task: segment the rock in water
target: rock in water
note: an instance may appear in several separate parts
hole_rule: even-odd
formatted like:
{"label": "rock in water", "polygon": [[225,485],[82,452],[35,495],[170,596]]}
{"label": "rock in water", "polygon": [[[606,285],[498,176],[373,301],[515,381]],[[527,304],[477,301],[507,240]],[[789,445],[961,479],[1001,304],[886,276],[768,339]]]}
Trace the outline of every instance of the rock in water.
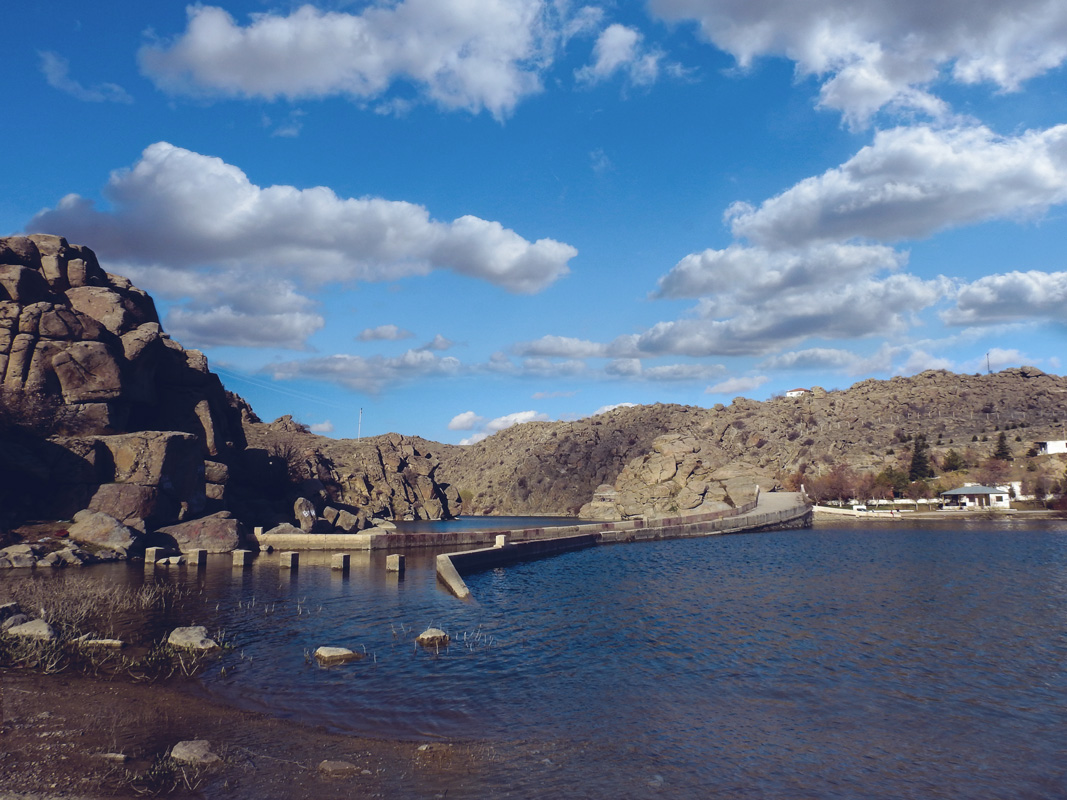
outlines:
{"label": "rock in water", "polygon": [[340,647],[335,647],[323,646],[316,649],[314,656],[320,665],[327,666],[346,663],[363,658],[363,655],[346,648]]}
{"label": "rock in water", "polygon": [[448,645],[450,641],[449,635],[442,630],[437,628],[429,628],[423,632],[417,637],[416,642],[421,645],[427,647],[435,647]]}
{"label": "rock in water", "polygon": [[219,645],[213,640],[207,636],[207,632],[205,626],[193,626],[175,629],[168,638],[168,644],[173,648],[201,652],[208,652],[219,649]]}

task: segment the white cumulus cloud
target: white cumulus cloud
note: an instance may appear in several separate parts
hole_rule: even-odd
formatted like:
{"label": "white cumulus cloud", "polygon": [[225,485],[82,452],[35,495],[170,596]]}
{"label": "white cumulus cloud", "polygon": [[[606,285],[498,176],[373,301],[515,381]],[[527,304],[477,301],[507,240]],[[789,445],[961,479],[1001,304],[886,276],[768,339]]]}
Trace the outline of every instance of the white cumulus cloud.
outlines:
{"label": "white cumulus cloud", "polygon": [[943,321],[955,325],[986,325],[1010,322],[1048,320],[1060,323],[1067,322],[1067,272],[1015,271],[1010,273],[989,275],[961,287],[956,297],[956,305],[942,314]]}
{"label": "white cumulus cloud", "polygon": [[897,128],[877,133],[872,144],[863,148],[845,164],[803,181],[756,207],[735,203],[726,213],[734,235],[769,248],[794,247],[822,241],[844,241],[856,238],[894,240],[925,237],[946,228],[996,219],[1036,217],[1052,206],[1067,201],[1067,124],[1040,131],[1029,131],[1014,137],[1001,137],[982,126],[940,129],[923,126]]}
{"label": "white cumulus cloud", "polygon": [[306,4],[287,14],[257,13],[243,26],[221,7],[189,5],[187,29],[174,40],[148,43],[138,53],[142,72],[168,93],[296,99],[343,95],[362,101],[378,100],[397,84],[408,86],[441,107],[479,112],[484,109],[500,119],[507,116],[521,99],[542,90],[542,72],[551,64],[562,38],[585,29],[593,18],[583,10],[573,17],[558,13],[565,5],[538,0],[404,0],[388,3],[375,3],[357,13],[325,11]]}
{"label": "white cumulus cloud", "polygon": [[467,411],[453,417],[447,426],[449,430],[471,430],[485,422],[485,418],[478,415],[472,411]]}
{"label": "white cumulus cloud", "polygon": [[576,71],[576,77],[580,83],[595,84],[607,80],[621,72],[632,84],[640,86],[654,83],[659,76],[663,53],[657,50],[644,47],[642,43],[642,34],[636,29],[616,23],[610,25],[601,32],[594,46],[593,62]]}
{"label": "white cumulus cloud", "polygon": [[253,316],[265,297],[264,284],[283,282],[289,287],[289,300],[306,307],[310,301],[295,290],[310,291],[328,283],[393,280],[441,269],[489,282],[514,293],[538,292],[569,271],[568,261],[577,254],[573,247],[547,238],[531,242],[496,222],[465,215],[449,223],[433,220],[424,206],[378,198],[341,198],[326,186],[304,189],[283,185],[257,187],[238,166],[163,142],[150,145],[132,168],[113,171],[104,192],[112,208],[101,211],[92,201],[74,194],[64,197],[56,207],[39,212],[27,225],[28,231],[58,233],[73,241],[90,241],[100,257],[151,292],[216,305],[255,301],[244,313]]}
{"label": "white cumulus cloud", "polygon": [[1009,4],[996,0],[895,0],[824,0],[820,2],[754,2],[750,0],[650,0],[651,11],[669,20],[694,20],[708,40],[735,57],[742,68],[748,68],[757,57],[783,56],[797,63],[797,73],[821,79],[820,104],[841,111],[852,126],[864,125],[879,108],[901,108],[936,114],[944,113],[944,103],[931,93],[940,80],[966,84],[988,83],[1003,91],[1015,91],[1027,80],[1060,66],[1067,57],[1067,6],[1060,0],[1018,0]]}

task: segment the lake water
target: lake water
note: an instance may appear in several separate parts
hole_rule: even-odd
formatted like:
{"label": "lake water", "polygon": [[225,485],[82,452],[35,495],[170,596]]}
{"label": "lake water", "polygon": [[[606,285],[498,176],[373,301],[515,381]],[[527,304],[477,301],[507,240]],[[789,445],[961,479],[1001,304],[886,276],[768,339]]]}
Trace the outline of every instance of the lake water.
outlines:
{"label": "lake water", "polygon": [[[226,659],[227,675],[213,669],[203,679],[204,690],[224,701],[344,731],[381,737],[487,739],[504,755],[489,770],[451,786],[448,798],[509,794],[518,797],[929,798],[1064,798],[1067,786],[1067,522],[1025,524],[976,523],[914,527],[894,523],[598,547],[468,577],[475,602],[459,602],[435,582],[432,553],[410,554],[403,578],[384,572],[384,555],[363,556],[346,576],[329,570],[327,557],[305,554],[297,572],[280,571],[275,558],[263,554],[249,570],[235,571],[219,556],[202,571],[176,571],[170,579],[199,585],[209,600],[198,622],[225,630],[238,646]],[[307,658],[321,644],[368,652],[362,662],[323,670]],[[433,625],[452,634],[452,646],[435,653],[413,645],[415,634]],[[145,579],[141,569],[106,567],[132,583]]]}

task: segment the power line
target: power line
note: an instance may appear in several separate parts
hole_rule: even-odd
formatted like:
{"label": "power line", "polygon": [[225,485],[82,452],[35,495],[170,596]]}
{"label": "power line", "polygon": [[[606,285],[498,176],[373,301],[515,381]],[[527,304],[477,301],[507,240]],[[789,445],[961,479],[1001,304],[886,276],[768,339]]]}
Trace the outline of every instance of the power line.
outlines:
{"label": "power line", "polygon": [[317,396],[279,387],[273,384],[248,377],[216,366],[213,370],[229,377],[275,393],[309,401],[337,409],[344,409],[344,406],[328,402]]}

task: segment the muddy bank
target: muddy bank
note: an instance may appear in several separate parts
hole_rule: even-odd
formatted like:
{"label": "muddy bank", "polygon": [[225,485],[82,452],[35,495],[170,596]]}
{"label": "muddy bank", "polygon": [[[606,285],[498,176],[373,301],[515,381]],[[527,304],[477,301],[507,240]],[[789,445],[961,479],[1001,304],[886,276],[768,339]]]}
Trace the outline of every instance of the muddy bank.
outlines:
{"label": "muddy bank", "polygon": [[[457,798],[497,794],[488,777],[499,757],[496,749],[488,744],[392,742],[348,736],[214,703],[196,693],[195,683],[165,686],[109,682],[68,675],[42,676],[0,670],[0,799],[141,797],[150,796],[329,800],[356,797]],[[180,740],[207,740],[221,760],[215,767],[177,767],[165,757]],[[352,765],[326,773],[319,767],[324,760]],[[101,754],[123,754],[124,761]]]}

